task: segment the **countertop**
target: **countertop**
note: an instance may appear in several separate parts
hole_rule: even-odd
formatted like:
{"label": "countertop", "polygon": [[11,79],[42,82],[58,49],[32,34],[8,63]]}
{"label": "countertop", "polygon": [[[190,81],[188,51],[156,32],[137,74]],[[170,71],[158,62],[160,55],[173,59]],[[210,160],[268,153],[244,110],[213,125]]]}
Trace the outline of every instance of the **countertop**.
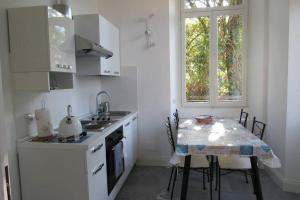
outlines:
{"label": "countertop", "polygon": [[97,140],[104,137],[104,138],[132,118],[137,115],[137,111],[130,111],[130,114],[127,115],[121,118],[116,122],[109,127],[107,128],[102,131],[88,131],[87,134],[89,137],[84,141],[80,143],[55,143],[37,142],[33,142],[31,141],[32,137],[28,137],[18,140],[18,145],[17,143],[18,148],[46,148],[67,149],[89,149],[92,144]]}

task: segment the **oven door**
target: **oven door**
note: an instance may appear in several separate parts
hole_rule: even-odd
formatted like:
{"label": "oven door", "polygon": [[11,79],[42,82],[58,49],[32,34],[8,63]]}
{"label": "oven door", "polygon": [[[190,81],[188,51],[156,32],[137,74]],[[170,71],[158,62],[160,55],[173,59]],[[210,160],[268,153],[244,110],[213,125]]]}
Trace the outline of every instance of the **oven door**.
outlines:
{"label": "oven door", "polygon": [[114,187],[117,183],[124,173],[125,169],[124,154],[124,145],[122,141],[123,135],[123,134],[118,133],[120,134],[112,134],[106,138],[106,147],[107,171],[107,176],[108,194],[110,194]]}

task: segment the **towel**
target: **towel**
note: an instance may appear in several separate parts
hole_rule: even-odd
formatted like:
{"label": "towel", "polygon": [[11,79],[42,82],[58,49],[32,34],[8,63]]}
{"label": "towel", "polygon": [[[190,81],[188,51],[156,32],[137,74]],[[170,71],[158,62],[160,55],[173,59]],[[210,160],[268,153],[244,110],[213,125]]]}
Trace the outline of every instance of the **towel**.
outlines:
{"label": "towel", "polygon": [[115,171],[115,178],[117,179],[121,176],[124,171],[124,161],[123,163],[124,158],[123,147],[123,143],[122,141],[120,142],[114,146],[114,150],[113,148],[114,154],[114,162],[115,160],[114,164],[115,166],[114,165]]}

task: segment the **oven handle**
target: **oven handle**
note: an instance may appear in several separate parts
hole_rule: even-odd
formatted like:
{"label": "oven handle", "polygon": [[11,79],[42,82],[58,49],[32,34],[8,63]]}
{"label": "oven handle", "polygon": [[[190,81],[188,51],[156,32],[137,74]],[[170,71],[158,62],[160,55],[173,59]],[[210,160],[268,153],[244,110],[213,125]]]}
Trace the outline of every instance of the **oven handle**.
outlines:
{"label": "oven handle", "polygon": [[[122,142],[123,146],[123,150],[124,148],[124,144],[122,140],[120,140],[117,144],[113,146],[112,151],[116,150],[115,149],[115,147],[118,143]],[[126,139],[125,135],[122,139]]]}

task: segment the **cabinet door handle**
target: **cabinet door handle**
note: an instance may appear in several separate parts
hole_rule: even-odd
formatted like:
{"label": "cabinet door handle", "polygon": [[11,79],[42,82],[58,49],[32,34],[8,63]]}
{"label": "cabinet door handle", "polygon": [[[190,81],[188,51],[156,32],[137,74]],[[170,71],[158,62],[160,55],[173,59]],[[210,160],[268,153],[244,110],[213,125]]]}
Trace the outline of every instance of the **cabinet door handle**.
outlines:
{"label": "cabinet door handle", "polygon": [[92,174],[95,175],[102,170],[102,169],[104,165],[104,163],[100,164],[97,168],[93,170]]}
{"label": "cabinet door handle", "polygon": [[137,118],[138,117],[134,117],[132,121],[135,121]]}
{"label": "cabinet door handle", "polygon": [[127,127],[130,125],[130,122],[129,122],[124,126]]}
{"label": "cabinet door handle", "polygon": [[92,148],[91,150],[91,154],[92,152],[93,154],[100,150],[101,150],[101,149],[103,146],[103,144],[101,144],[97,145],[97,146]]}
{"label": "cabinet door handle", "polygon": [[105,70],[104,73],[110,73],[110,70]]}
{"label": "cabinet door handle", "polygon": [[114,74],[119,74],[119,72],[114,72]]}

